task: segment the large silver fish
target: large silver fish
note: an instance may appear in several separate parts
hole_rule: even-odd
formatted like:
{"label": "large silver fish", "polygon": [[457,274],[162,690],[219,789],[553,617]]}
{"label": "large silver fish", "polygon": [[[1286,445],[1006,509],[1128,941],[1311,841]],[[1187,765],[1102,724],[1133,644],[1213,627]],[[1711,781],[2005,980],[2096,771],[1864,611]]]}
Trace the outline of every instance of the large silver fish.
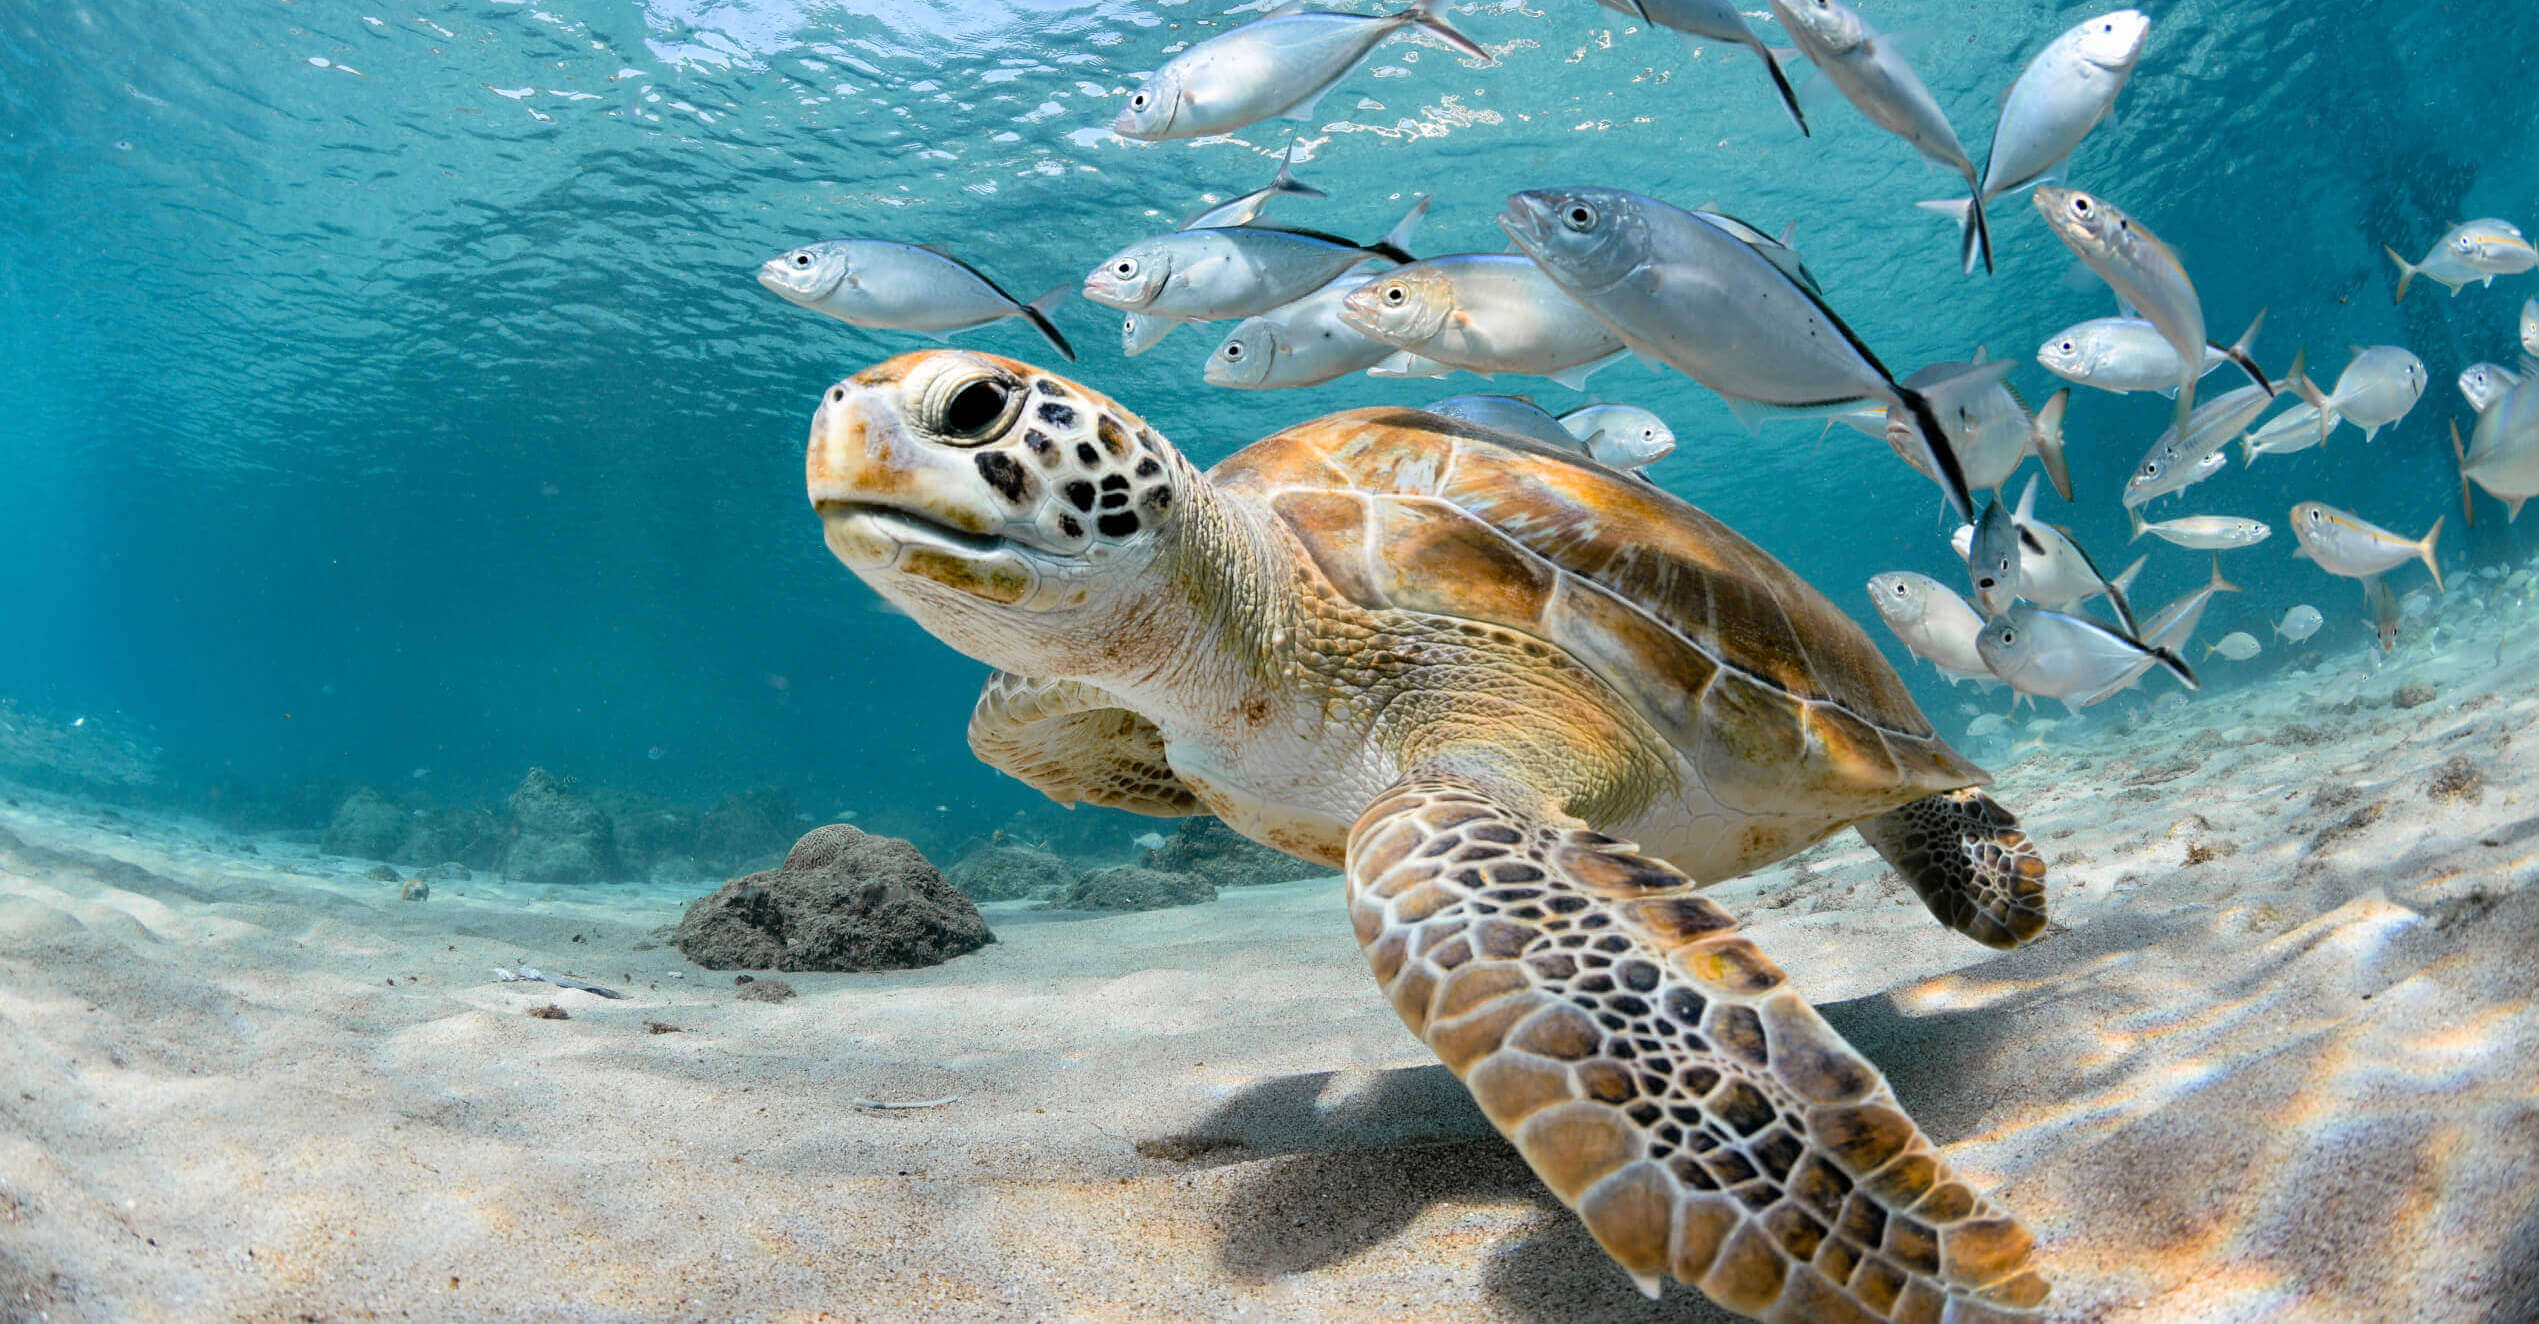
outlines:
{"label": "large silver fish", "polygon": [[2539,264],[2539,254],[2515,224],[2496,218],[2483,218],[2462,223],[2444,235],[2419,262],[2410,263],[2393,248],[2383,248],[2400,272],[2393,293],[2393,302],[2401,302],[2418,275],[2445,285],[2454,297],[2468,282],[2490,285],[2495,276],[2523,273]]}
{"label": "large silver fish", "polygon": [[1605,7],[1641,18],[1651,24],[1677,32],[1695,53],[1700,49],[1693,39],[1705,38],[1751,49],[1764,63],[1787,114],[1804,135],[1810,134],[1800,103],[1773,51],[1761,41],[1733,0],[1599,0]]}
{"label": "large silver fish", "polygon": [[788,301],[859,327],[912,331],[941,341],[951,333],[1009,318],[1026,319],[1069,362],[1075,361],[1072,348],[1047,315],[1068,292],[1063,285],[1028,303],[1019,301],[974,267],[938,248],[887,240],[850,238],[821,241],[792,249],[764,262],[756,275],[760,285]]}
{"label": "large silver fish", "polygon": [[2461,476],[2465,521],[2474,525],[2469,486],[2472,481],[2506,504],[2508,522],[2515,521],[2524,502],[2539,492],[2539,378],[2513,385],[2478,416],[2471,443],[2463,450],[2455,421],[2449,429]]}
{"label": "large silver fish", "polygon": [[1421,357],[1481,375],[1518,373],[1542,376],[1582,391],[1589,375],[1623,353],[1623,343],[1608,326],[1566,293],[1539,265],[1523,255],[1474,253],[1431,258],[1379,274],[1347,296],[1340,317],[1361,333]]}
{"label": "large silver fish", "polygon": [[[2158,326],[2179,358],[2175,421],[2182,432],[2193,409],[2197,381],[2201,374],[2201,349],[2207,342],[2205,317],[2196,290],[2174,253],[2151,232],[2111,203],[2076,189],[2040,185],[2031,197],[2057,236],[2112,288],[2121,303]],[[2254,382],[2274,393],[2263,373],[2243,353],[2233,355]]]}
{"label": "large silver fish", "polygon": [[1488,61],[1490,55],[1451,26],[1441,13],[1444,0],[1417,0],[1403,10],[1375,17],[1303,9],[1292,5],[1192,46],[1171,58],[1135,90],[1111,127],[1122,137],[1155,141],[1229,133],[1276,115],[1311,122],[1316,104],[1378,44],[1411,26],[1421,27],[1466,56]]}
{"label": "large silver fish", "polygon": [[1977,639],[1979,651],[1988,668],[2014,689],[2029,696],[2058,698],[2075,711],[2116,691],[2146,662],[2165,667],[2190,690],[2199,688],[2194,672],[2174,650],[2154,645],[2091,620],[2021,603],[1987,622]]}
{"label": "large silver fish", "polygon": [[[2110,392],[2159,391],[2174,394],[2182,372],[2177,352],[2157,326],[2138,316],[2091,319],[2066,328],[2041,344],[2035,357],[2040,366],[2071,382]],[[2227,362],[2246,358],[2266,315],[2262,310],[2234,346],[2206,343],[2197,374],[2201,378]]]}
{"label": "large silver fish", "polygon": [[1966,678],[1988,683],[1996,682],[1975,644],[1984,619],[1951,589],[1929,576],[1913,572],[1892,572],[1872,577],[1867,585],[1871,601],[1894,636],[1915,656],[1929,662],[1954,684]]}
{"label": "large silver fish", "polygon": [[[2006,380],[1952,391],[1947,384],[1991,362],[1979,346],[1972,363],[1940,363],[1928,365],[1905,378],[1905,386],[1931,390],[1970,488],[1998,490],[2030,454],[2035,455],[2063,500],[2073,499],[2072,483],[2064,453],[2061,427],[2069,402],[2069,388],[2059,390],[2034,414]],[[1918,464],[1920,452],[1908,424],[1881,411],[1877,431],[1906,462]],[[1870,420],[1845,414],[1837,419],[1856,426]]]}
{"label": "large silver fish", "polygon": [[1647,358],[1665,362],[1721,395],[1751,429],[1768,406],[1809,409],[1872,400],[1901,408],[1912,418],[1923,457],[1962,521],[1974,517],[1966,479],[1930,395],[1901,385],[1819,296],[1754,247],[1694,214],[1650,198],[1611,188],[1539,189],[1514,195],[1498,218],[1503,229],[1559,286],[1613,329],[1624,344]]}
{"label": "large silver fish", "polygon": [[1212,352],[1203,369],[1204,379],[1214,385],[1236,389],[1277,389],[1316,385],[1371,367],[1397,354],[1395,348],[1370,338],[1344,322],[1340,315],[1344,298],[1367,279],[1364,272],[1344,273],[1307,297],[1241,321]]}
{"label": "large silver fish", "polygon": [[1373,257],[1403,264],[1413,260],[1401,246],[1424,214],[1428,202],[1424,195],[1381,241],[1364,245],[1318,232],[1258,226],[1184,230],[1140,240],[1114,253],[1084,279],[1083,292],[1088,300],[1125,310],[1195,322],[1259,315],[1305,296],[1344,272]]}
{"label": "large silver fish", "polygon": [[2289,381],[2297,393],[2317,410],[2319,435],[2322,443],[2342,420],[2350,420],[2363,429],[2365,442],[2371,441],[2380,428],[2402,419],[2421,396],[2429,380],[2423,362],[2411,352],[2395,345],[2357,346],[2331,393],[2322,396],[2306,378],[2295,372]]}
{"label": "large silver fish", "polygon": [[1292,139],[1272,180],[1268,185],[1203,210],[1183,222],[1181,229],[1221,228],[1247,225],[1255,221],[1271,200],[1281,195],[1318,199],[1328,198],[1328,193],[1298,181],[1292,173],[1293,158],[1297,145]]}
{"label": "large silver fish", "polygon": [[1609,466],[1626,470],[1639,470],[1662,459],[1676,448],[1677,439],[1671,428],[1654,412],[1637,406],[1597,403],[1559,414],[1559,422],[1572,436],[1589,445],[1591,454]]}
{"label": "large silver fish", "polygon": [[2373,578],[2407,561],[2419,559],[2428,567],[2438,591],[2443,583],[2434,548],[2443,521],[2439,516],[2422,539],[2410,540],[2352,514],[2318,502],[2302,502],[2291,508],[2291,526],[2299,543],[2295,557],[2309,559],[2330,573],[2353,578]]}
{"label": "large silver fish", "polygon": [[1961,226],[1961,258],[1970,273],[1979,254],[1990,272],[1989,246],[1976,226],[1981,206],[1999,195],[2038,183],[2057,171],[2091,129],[2106,116],[2135,66],[2150,27],[2148,18],[2128,8],[2092,18],[2064,32],[2033,58],[2005,93],[1978,191],[1971,199],[1924,202],[1920,206],[1955,218]]}
{"label": "large silver fish", "polygon": [[[2129,510],[2202,480],[2218,469],[2217,460],[2226,462],[2225,448],[2268,406],[2276,393],[2275,387],[2251,385],[2225,393],[2197,408],[2181,427],[2173,425],[2157,438],[2135,469],[2122,492],[2122,505]],[[2286,382],[2302,382],[2306,351],[2297,351]]]}
{"label": "large silver fish", "polygon": [[1990,243],[1982,206],[1985,197],[1977,171],[1944,111],[1904,58],[1894,39],[1878,32],[1842,0],[1769,0],[1770,7],[1801,53],[1820,68],[1852,104],[1875,123],[1905,140],[1926,158],[1965,177],[1969,191],[1960,256],[1969,272],[1978,258],[1991,269]]}

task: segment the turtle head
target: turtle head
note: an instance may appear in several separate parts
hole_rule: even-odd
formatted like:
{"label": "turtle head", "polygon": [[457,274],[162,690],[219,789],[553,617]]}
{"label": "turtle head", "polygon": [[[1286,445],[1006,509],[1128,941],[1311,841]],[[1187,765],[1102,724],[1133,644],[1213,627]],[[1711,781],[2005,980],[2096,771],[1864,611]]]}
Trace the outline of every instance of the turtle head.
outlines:
{"label": "turtle head", "polygon": [[1002,669],[1033,674],[1091,674],[1101,669],[1077,653],[1118,649],[1147,597],[1147,571],[1196,471],[1138,419],[1094,392],[1019,362],[966,351],[929,351],[897,357],[828,389],[812,420],[806,464],[807,490],[832,552],[870,586],[957,650]]}

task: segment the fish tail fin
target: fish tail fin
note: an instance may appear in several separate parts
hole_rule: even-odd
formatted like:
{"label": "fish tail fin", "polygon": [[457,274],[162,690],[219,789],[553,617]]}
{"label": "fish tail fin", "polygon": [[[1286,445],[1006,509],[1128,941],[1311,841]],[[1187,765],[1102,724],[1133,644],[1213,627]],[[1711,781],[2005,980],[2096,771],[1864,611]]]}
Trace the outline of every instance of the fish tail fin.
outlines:
{"label": "fish tail fin", "polygon": [[1421,194],[1413,205],[1381,239],[1366,247],[1366,251],[1406,265],[1417,260],[1405,247],[1410,236],[1424,217],[1431,200],[1431,195]]}
{"label": "fish tail fin", "polygon": [[2271,399],[2277,393],[2277,385],[2269,380],[2253,359],[2251,351],[2269,310],[2262,307],[2237,341],[2222,351],[2247,374],[2255,384],[2263,388]]}
{"label": "fish tail fin", "polygon": [[2241,587],[2227,580],[2223,574],[2221,559],[2218,554],[2214,556],[2212,575],[2208,588],[2208,592],[2243,592]]}
{"label": "fish tail fin", "polygon": [[2296,352],[2291,370],[2282,383],[2291,388],[2300,399],[2317,411],[2320,443],[2324,443],[2341,417],[2333,405],[2331,398],[2321,392],[2306,374],[2306,345]]}
{"label": "fish tail fin", "polygon": [[1782,67],[1782,62],[1773,49],[1759,43],[1754,48],[1766,65],[1778,95],[1789,117],[1804,136],[1812,136],[1796,93]]}
{"label": "fish tail fin", "polygon": [[2132,530],[2128,542],[2137,541],[2144,534],[2148,526],[2142,515],[2139,507],[2128,507],[2126,513]]}
{"label": "fish tail fin", "polygon": [[1306,198],[1323,199],[1329,196],[1325,191],[1302,183],[1292,174],[1292,159],[1298,143],[1291,139],[1280,166],[1269,187],[1273,192]]}
{"label": "fish tail fin", "polygon": [[2189,664],[2173,650],[2162,646],[2144,645],[2147,652],[2154,660],[2167,669],[2190,691],[2200,691],[2200,684]]}
{"label": "fish tail fin", "polygon": [[1962,522],[1973,523],[1975,516],[1971,493],[1952,443],[1929,399],[1919,390],[1898,386],[1896,392],[1912,416],[1915,429],[1922,435],[1924,448],[1951,506]]}
{"label": "fish tail fin", "polygon": [[1971,274],[1979,256],[1987,276],[1995,273],[1988,227],[1979,185],[1969,183],[1975,191],[1970,194],[1966,224],[1961,232],[1961,263],[1966,274]]}
{"label": "fish tail fin", "polygon": [[2403,302],[2413,280],[2418,273],[2418,268],[2406,260],[2393,248],[2384,247],[2384,251],[2398,268],[2399,274],[2393,293],[2393,304]]}
{"label": "fish tail fin", "polygon": [[2107,587],[2120,594],[2129,593],[2134,582],[2147,562],[2147,555],[2139,557],[2122,572],[2111,580],[2106,581]]}
{"label": "fish tail fin", "polygon": [[2444,590],[2443,580],[2435,555],[2435,546],[2445,517],[2438,516],[2427,533],[2415,545],[2419,556],[2427,566],[2438,592]]}
{"label": "fish tail fin", "polygon": [[1049,315],[1075,287],[1071,282],[1055,287],[1027,304],[1019,305],[1018,312],[1034,326],[1068,362],[1076,362],[1076,355],[1068,341],[1050,319]]}
{"label": "fish tail fin", "polygon": [[2074,500],[2074,488],[2063,444],[2062,425],[2071,393],[2067,386],[2051,396],[2032,422],[2033,449],[2059,496],[2066,502]]}
{"label": "fish tail fin", "polygon": [[1408,21],[1426,30],[1459,52],[1487,63],[1496,63],[1486,50],[1456,29],[1443,14],[1445,0],[1415,0],[1408,8],[1400,12]]}
{"label": "fish tail fin", "polygon": [[2456,420],[2449,421],[2449,437],[2459,471],[2459,477],[2465,526],[2474,528],[2474,514],[2472,500],[2471,482],[2465,468],[2465,452],[2459,436]]}

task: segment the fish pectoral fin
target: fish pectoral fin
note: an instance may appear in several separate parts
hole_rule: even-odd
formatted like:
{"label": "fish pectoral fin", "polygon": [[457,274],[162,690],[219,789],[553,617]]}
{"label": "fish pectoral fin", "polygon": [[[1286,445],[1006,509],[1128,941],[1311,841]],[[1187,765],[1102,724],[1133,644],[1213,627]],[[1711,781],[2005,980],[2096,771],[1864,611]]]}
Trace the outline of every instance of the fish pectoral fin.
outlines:
{"label": "fish pectoral fin", "polygon": [[1318,120],[1318,103],[1338,87],[1336,81],[1309,94],[1302,100],[1280,114],[1282,118],[1311,124]]}

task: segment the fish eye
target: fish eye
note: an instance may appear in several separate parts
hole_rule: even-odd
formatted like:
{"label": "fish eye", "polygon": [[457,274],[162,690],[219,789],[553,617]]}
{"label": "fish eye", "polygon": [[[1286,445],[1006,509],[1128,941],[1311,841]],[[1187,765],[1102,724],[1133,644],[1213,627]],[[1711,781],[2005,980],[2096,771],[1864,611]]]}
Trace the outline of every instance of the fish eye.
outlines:
{"label": "fish eye", "polygon": [[2005,645],[2015,644],[2017,637],[2017,632],[2010,628],[2004,628],[2000,633],[1999,638],[2000,642]]}
{"label": "fish eye", "polygon": [[1133,277],[1137,270],[1137,263],[1132,259],[1124,259],[1114,264],[1112,269],[1115,275],[1122,278]]}
{"label": "fish eye", "polygon": [[962,386],[949,397],[943,407],[937,431],[948,440],[983,441],[1002,422],[1013,394],[1011,387],[998,377],[983,377]]}
{"label": "fish eye", "polygon": [[2075,216],[2086,220],[2092,213],[2093,209],[2089,198],[2085,195],[2075,195],[2070,202],[2070,209]]}
{"label": "fish eye", "polygon": [[793,256],[794,265],[799,268],[809,266],[811,259],[807,253],[797,252]]}
{"label": "fish eye", "polygon": [[1894,591],[1897,596],[1903,597],[1908,595],[1908,588],[1905,583],[1899,582],[1894,587]]}
{"label": "fish eye", "polygon": [[2142,469],[2142,476],[2146,478],[2156,477],[2161,471],[2161,466],[2156,462],[2146,462]]}
{"label": "fish eye", "polygon": [[2069,339],[2066,339],[2060,342],[2059,348],[2063,353],[2068,354],[2075,353],[2077,348],[2075,342]]}
{"label": "fish eye", "polygon": [[1574,231],[1583,233],[1592,229],[1597,222],[1598,214],[1594,208],[1584,203],[1573,203],[1563,215],[1563,222]]}
{"label": "fish eye", "polygon": [[1238,343],[1229,343],[1223,347],[1222,353],[1225,359],[1230,362],[1240,361],[1244,352],[1242,346]]}
{"label": "fish eye", "polygon": [[1388,304],[1399,305],[1406,299],[1406,289],[1397,283],[1384,288],[1381,296]]}
{"label": "fish eye", "polygon": [[1131,96],[1130,105],[1132,109],[1144,109],[1149,101],[1148,93],[1141,91]]}

